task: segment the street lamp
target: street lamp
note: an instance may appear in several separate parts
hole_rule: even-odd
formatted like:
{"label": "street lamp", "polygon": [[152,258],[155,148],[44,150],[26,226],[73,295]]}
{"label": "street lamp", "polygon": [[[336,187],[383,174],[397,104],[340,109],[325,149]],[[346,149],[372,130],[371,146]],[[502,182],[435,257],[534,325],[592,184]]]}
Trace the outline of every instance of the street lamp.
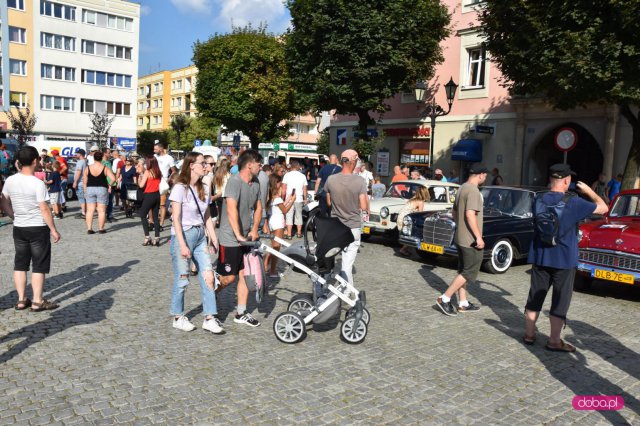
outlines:
{"label": "street lamp", "polygon": [[[448,83],[444,85],[447,99],[448,108],[446,111],[439,105],[435,102],[435,92],[429,103],[426,103],[425,108],[422,116],[431,118],[430,124],[431,128],[430,137],[429,162],[428,163],[430,169],[432,165],[436,120],[437,117],[448,115],[451,110],[456,91],[458,86],[451,77]],[[424,98],[426,90],[425,82],[417,82],[415,89],[415,93],[416,101],[419,103],[425,102]]]}

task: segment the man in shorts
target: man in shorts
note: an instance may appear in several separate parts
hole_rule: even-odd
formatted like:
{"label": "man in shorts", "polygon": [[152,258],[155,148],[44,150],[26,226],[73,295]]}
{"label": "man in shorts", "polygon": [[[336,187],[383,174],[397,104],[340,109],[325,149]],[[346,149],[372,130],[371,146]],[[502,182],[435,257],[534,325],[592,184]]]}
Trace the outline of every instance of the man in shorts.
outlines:
{"label": "man in shorts", "polygon": [[244,278],[244,266],[243,257],[247,250],[238,243],[242,241],[254,241],[259,239],[258,232],[263,208],[261,200],[260,185],[257,177],[261,169],[262,156],[256,150],[247,149],[238,158],[238,173],[230,177],[225,188],[225,196],[221,213],[219,233],[219,241],[220,247],[217,267],[217,271],[220,276],[220,286],[217,291],[221,290],[232,283],[238,278],[237,291],[237,311],[234,319],[235,323],[244,324],[254,327],[261,325],[259,321],[246,312],[249,291]]}
{"label": "man in shorts", "polygon": [[[485,182],[489,170],[482,166],[475,166],[470,169],[468,179],[458,190],[453,208],[453,212],[456,228],[454,239],[458,252],[458,274],[453,280],[448,288],[442,296],[438,297],[436,303],[446,316],[455,316],[459,312],[474,312],[479,310],[479,306],[473,304],[467,300],[467,283],[472,283],[476,281],[483,259],[483,252],[485,245],[482,237],[483,223],[483,198],[478,187]],[[456,292],[459,304],[457,309],[451,304],[451,299]]]}
{"label": "man in shorts", "polygon": [[[561,352],[575,352],[576,348],[572,345],[565,343],[560,337],[562,328],[565,323],[573,292],[573,285],[578,259],[578,250],[577,223],[593,214],[605,214],[608,210],[607,204],[585,183],[578,181],[575,188],[592,201],[587,201],[577,196],[570,197],[557,215],[559,226],[556,245],[552,246],[544,243],[536,233],[529,250],[528,263],[532,263],[530,290],[525,308],[525,333],[523,340],[525,344],[534,345],[536,338],[536,330],[535,325],[550,287],[553,287],[551,307],[549,312],[550,328],[550,335],[546,346],[547,350]],[[543,194],[540,201],[547,206],[554,206],[559,204],[568,190],[571,183],[571,176],[575,175],[567,164],[556,164],[550,167],[550,191]]]}
{"label": "man in shorts", "polygon": [[343,250],[342,255],[341,271],[345,274],[349,283],[353,285],[353,265],[356,259],[360,245],[361,235],[362,215],[368,216],[368,198],[366,181],[357,174],[353,174],[359,160],[356,150],[348,149],[341,154],[340,161],[342,168],[341,172],[330,176],[324,186],[326,193],[328,207],[331,208],[331,216],[339,219],[341,223],[350,228],[354,238],[353,242]]}
{"label": "man in shorts", "polygon": [[302,214],[303,207],[307,200],[307,188],[308,182],[306,176],[300,170],[301,166],[298,160],[290,160],[291,170],[284,175],[282,183],[286,186],[286,199],[295,192],[295,202],[293,207],[286,214],[287,238],[291,239],[293,236],[293,225],[295,224],[298,238],[302,238],[302,227],[303,223]]}
{"label": "man in shorts", "polygon": [[[45,275],[50,272],[51,254],[51,237],[56,244],[61,238],[56,228],[48,202],[49,196],[44,182],[34,176],[36,165],[39,160],[38,152],[34,147],[26,146],[17,151],[16,158],[20,171],[6,180],[0,198],[0,204],[2,208],[13,220],[13,236],[15,249],[14,270],[13,276],[18,298],[15,309],[22,310],[30,307],[33,312],[56,309],[58,305],[43,298]],[[33,294],[33,300],[26,298],[27,274],[31,266],[32,270],[31,283]]]}
{"label": "man in shorts", "polygon": [[177,171],[173,157],[167,153],[164,144],[156,140],[154,147],[154,156],[156,157],[162,175],[163,187],[160,193],[160,215],[159,219],[161,229],[164,225],[167,211],[166,207],[168,191],[168,180],[173,173]]}

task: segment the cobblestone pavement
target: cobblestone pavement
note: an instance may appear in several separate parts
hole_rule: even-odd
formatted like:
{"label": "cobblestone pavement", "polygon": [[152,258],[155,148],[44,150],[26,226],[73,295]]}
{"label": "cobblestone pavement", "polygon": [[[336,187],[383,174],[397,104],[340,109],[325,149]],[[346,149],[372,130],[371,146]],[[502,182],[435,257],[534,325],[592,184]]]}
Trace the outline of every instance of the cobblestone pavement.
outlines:
{"label": "cobblestone pavement", "polygon": [[[396,255],[396,249],[373,241],[365,244],[356,262],[356,286],[367,291],[371,321],[367,340],[359,346],[340,342],[338,327],[309,332],[305,341],[295,345],[280,344],[272,333],[272,321],[293,295],[311,290],[305,275],[292,273],[286,276],[261,305],[248,307],[263,323],[255,329],[233,323],[234,287],[225,290],[221,298],[221,317],[228,332],[222,337],[203,332],[199,293],[195,280],[187,293],[187,306],[198,329],[190,334],[173,329],[168,313],[171,283],[171,266],[165,230],[162,247],[142,247],[142,230],[138,220],[123,219],[109,226],[107,235],[86,235],[82,221],[69,216],[58,222],[63,239],[53,250],[54,265],[47,281],[47,297],[62,304],[58,310],[40,314],[13,310],[16,296],[11,279],[13,256],[11,226],[0,227],[0,424],[152,424],[444,424],[640,424],[640,297],[635,288],[614,289],[598,283],[589,294],[576,292],[564,337],[579,348],[575,355],[548,352],[544,349],[549,321],[541,317],[538,343],[531,347],[519,343],[523,330],[522,310],[528,288],[528,267],[520,264],[504,275],[481,274],[479,285],[471,290],[472,300],[484,305],[479,313],[445,317],[433,304],[455,273],[450,261],[434,265]],[[576,395],[622,395],[626,406],[622,411],[573,411],[571,400]]]}

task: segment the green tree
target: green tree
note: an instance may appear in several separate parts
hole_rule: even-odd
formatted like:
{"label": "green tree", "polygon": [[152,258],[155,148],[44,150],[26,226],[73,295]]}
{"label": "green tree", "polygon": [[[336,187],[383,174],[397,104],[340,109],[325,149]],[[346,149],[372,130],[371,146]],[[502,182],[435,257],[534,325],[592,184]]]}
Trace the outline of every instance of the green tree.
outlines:
{"label": "green tree", "polygon": [[329,133],[326,129],[320,133],[320,136],[317,142],[317,153],[320,154],[329,155],[330,153],[330,138]]}
{"label": "green tree", "polygon": [[201,116],[215,120],[229,129],[241,131],[251,139],[252,147],[257,148],[259,142],[277,139],[288,135],[288,125],[281,125],[282,121],[290,118],[300,111],[296,108],[295,96],[284,59],[284,45],[280,39],[266,32],[266,28],[262,27],[255,29],[249,26],[242,28],[234,28],[230,34],[223,35],[215,34],[207,42],[195,42],[193,60],[199,71],[196,93],[196,106]]}
{"label": "green tree", "polygon": [[561,0],[548,2],[521,0],[506,1],[498,0],[486,0],[481,19],[487,39],[487,46],[493,60],[498,66],[505,78],[503,84],[510,89],[513,95],[531,95],[544,98],[557,108],[563,110],[598,102],[618,105],[621,113],[631,125],[633,133],[631,146],[625,169],[623,187],[632,187],[638,174],[638,167],[640,163],[640,116],[637,108],[640,104],[640,20],[640,0]]}
{"label": "green tree", "polygon": [[168,146],[169,138],[169,133],[167,130],[155,131],[147,130],[143,130],[137,133],[137,146],[136,150],[139,155],[145,156],[153,154],[153,148],[156,140],[161,142]]}
{"label": "green tree", "polygon": [[194,141],[198,139],[203,141],[209,139],[215,146],[217,138],[217,130],[219,126],[213,120],[198,116],[191,119],[190,124],[184,133],[182,144],[177,148],[187,151],[191,151],[194,147]]}
{"label": "green tree", "polygon": [[181,136],[187,129],[190,126],[191,122],[190,118],[184,114],[179,114],[172,117],[170,124],[171,128],[175,134],[176,138],[177,146],[181,146]]}
{"label": "green tree", "polygon": [[387,108],[384,101],[399,92],[412,89],[416,82],[433,76],[435,65],[443,61],[440,44],[450,33],[448,26],[450,18],[447,8],[437,0],[406,0],[380,1],[366,0],[355,2],[343,0],[288,0],[287,4],[292,17],[292,29],[286,34],[286,60],[295,86],[306,103],[319,110],[337,109],[337,113],[358,115],[360,135],[367,139],[366,127],[374,122],[368,111],[384,112]]}
{"label": "green tree", "polygon": [[28,105],[24,108],[16,108],[14,113],[11,108],[7,109],[6,112],[7,117],[13,130],[17,134],[16,137],[20,148],[23,147],[32,133],[37,121],[36,115],[32,113]]}

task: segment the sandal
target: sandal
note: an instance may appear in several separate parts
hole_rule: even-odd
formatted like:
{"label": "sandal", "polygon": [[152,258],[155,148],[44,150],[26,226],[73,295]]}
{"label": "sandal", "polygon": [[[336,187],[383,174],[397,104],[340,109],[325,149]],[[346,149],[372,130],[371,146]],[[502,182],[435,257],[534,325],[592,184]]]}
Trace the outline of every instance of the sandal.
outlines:
{"label": "sandal", "polygon": [[550,351],[557,352],[566,352],[571,353],[576,351],[576,349],[574,346],[564,342],[562,339],[560,342],[560,346],[550,346],[548,341],[545,347],[546,349]]}
{"label": "sandal", "polygon": [[32,303],[30,299],[27,298],[23,300],[18,300],[15,306],[15,310],[23,310],[31,306]]}
{"label": "sandal", "polygon": [[296,234],[297,239],[298,238],[302,238],[302,234]]}
{"label": "sandal", "polygon": [[32,302],[32,304],[31,309],[30,307],[31,312],[38,312],[48,310],[52,310],[56,309],[60,306],[59,305],[55,303],[47,301],[46,299],[43,299],[41,303]]}
{"label": "sandal", "polygon": [[536,337],[535,335],[531,336],[527,336],[525,333],[522,338],[523,343],[527,345],[534,345],[536,341]]}
{"label": "sandal", "polygon": [[153,246],[158,247],[160,246],[159,239],[154,239],[151,244]]}
{"label": "sandal", "polygon": [[143,244],[141,245],[146,246],[152,245],[151,244],[151,239],[148,237],[147,236],[144,240]]}
{"label": "sandal", "polygon": [[95,231],[91,230],[89,230],[88,229],[87,234],[95,234]]}
{"label": "sandal", "polygon": [[98,230],[98,233],[101,234],[106,234],[107,231],[103,229],[104,230]]}

